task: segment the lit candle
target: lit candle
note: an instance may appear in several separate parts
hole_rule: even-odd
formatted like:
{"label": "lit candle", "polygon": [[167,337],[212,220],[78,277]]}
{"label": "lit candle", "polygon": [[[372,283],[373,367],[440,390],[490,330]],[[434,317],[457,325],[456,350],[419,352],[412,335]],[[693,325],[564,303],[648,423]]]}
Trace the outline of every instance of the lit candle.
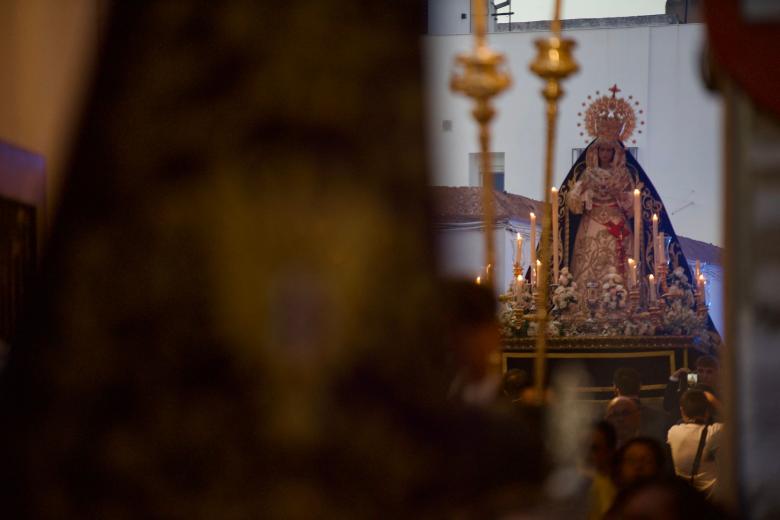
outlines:
{"label": "lit candle", "polygon": [[522,266],[522,245],[523,239],[522,235],[518,232],[516,236],[516,241],[517,245],[516,252],[516,258],[515,260],[518,265]]}
{"label": "lit candle", "polygon": [[559,271],[559,257],[558,246],[559,242],[558,221],[558,205],[559,201],[558,196],[558,189],[552,186],[551,191],[552,196],[551,199],[552,205],[551,209],[552,213],[552,240],[553,256],[552,254],[553,262],[553,283],[556,284],[558,279]]}
{"label": "lit candle", "polygon": [[705,288],[706,280],[703,274],[700,274],[697,278],[697,288],[698,304],[702,310],[706,304],[705,299],[706,301],[705,294]]}
{"label": "lit candle", "polygon": [[658,246],[658,216],[654,213],[652,217],[652,243],[653,247],[656,251],[654,253],[654,263],[656,266],[660,263],[657,250]]}
{"label": "lit candle", "polygon": [[518,302],[521,300],[524,282],[522,274],[521,274],[516,277],[515,290],[515,297]]}
{"label": "lit candle", "polygon": [[477,276],[476,279],[476,284],[479,285],[481,284],[481,276]]}
{"label": "lit candle", "polygon": [[654,303],[656,300],[656,289],[655,278],[653,274],[648,275],[649,287],[649,299],[650,303]]}
{"label": "lit candle", "polygon": [[535,213],[531,212],[530,215],[530,257],[532,266],[536,265],[536,217]]}
{"label": "lit candle", "polygon": [[629,288],[632,288],[636,286],[636,263],[633,258],[628,258],[629,274]]}
{"label": "lit candle", "polygon": [[634,254],[633,258],[638,260],[640,256],[641,218],[641,211],[640,190],[635,188],[633,192],[634,198],[634,242],[633,244]]}
{"label": "lit candle", "polygon": [[536,266],[533,273],[534,275],[534,284],[537,288],[539,283],[539,279],[538,277],[540,273],[541,269],[541,261],[537,259],[535,262],[535,266]]}

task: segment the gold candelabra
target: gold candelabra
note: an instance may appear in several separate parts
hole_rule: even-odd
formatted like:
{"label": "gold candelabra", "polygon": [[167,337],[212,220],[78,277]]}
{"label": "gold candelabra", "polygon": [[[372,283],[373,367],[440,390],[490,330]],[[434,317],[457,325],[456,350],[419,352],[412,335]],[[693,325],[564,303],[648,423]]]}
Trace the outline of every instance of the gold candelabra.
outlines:
{"label": "gold candelabra", "polygon": [[486,0],[472,0],[472,18],[474,22],[475,45],[471,54],[461,54],[456,57],[456,64],[463,67],[462,74],[453,73],[451,80],[451,89],[475,100],[475,106],[472,113],[479,126],[480,164],[482,179],[482,203],[483,223],[485,231],[485,264],[488,268],[486,277],[490,288],[494,285],[490,267],[495,265],[495,256],[494,239],[492,230],[494,219],[493,175],[490,165],[490,132],[489,123],[496,113],[490,100],[511,85],[511,77],[500,69],[504,61],[504,55],[491,50],[486,43]]}
{"label": "gold candelabra", "polygon": [[576,44],[572,39],[561,38],[560,0],[556,0],[553,20],[551,26],[552,35],[548,38],[535,40],[538,53],[536,58],[530,65],[530,70],[544,80],[545,85],[541,92],[546,101],[547,133],[545,170],[543,187],[545,210],[543,214],[541,239],[540,244],[541,266],[537,275],[538,292],[536,305],[538,324],[536,341],[535,378],[536,395],[540,398],[544,395],[544,382],[546,367],[546,345],[547,339],[549,287],[548,280],[551,261],[551,211],[558,209],[551,207],[550,189],[553,184],[553,158],[556,129],[558,102],[563,93],[560,82],[579,69],[572,55],[572,49]]}

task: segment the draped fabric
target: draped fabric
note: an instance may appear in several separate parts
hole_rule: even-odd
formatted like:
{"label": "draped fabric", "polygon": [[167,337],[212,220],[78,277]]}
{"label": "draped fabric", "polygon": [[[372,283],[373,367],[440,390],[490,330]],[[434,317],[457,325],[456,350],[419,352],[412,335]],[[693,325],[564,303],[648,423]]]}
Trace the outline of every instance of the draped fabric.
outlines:
{"label": "draped fabric", "polygon": [[[644,279],[651,273],[656,274],[653,267],[656,253],[652,238],[652,214],[657,214],[659,218],[658,229],[659,233],[663,232],[667,238],[667,253],[671,271],[680,265],[692,283],[693,275],[684,256],[676,234],[659,195],[649,178],[635,158],[625,150],[624,145],[620,143],[625,153],[625,168],[629,177],[628,196],[635,187],[640,189],[642,232],[640,239],[640,256],[637,277]],[[566,211],[565,201],[578,180],[580,180],[587,167],[586,158],[588,152],[594,144],[595,139],[580,155],[566,176],[559,189],[560,194],[558,207],[560,241],[562,245],[561,266],[570,266],[573,258],[577,233],[582,222],[583,216]],[[632,233],[634,224],[633,213],[629,205],[627,213],[627,220]]]}
{"label": "draped fabric", "polygon": [[574,242],[568,264],[580,292],[584,292],[589,283],[600,285],[607,276],[614,276],[615,272],[625,276],[627,258],[632,256],[633,233],[630,218],[632,214],[634,181],[625,165],[625,151],[617,142],[601,141],[600,148],[612,150],[611,159],[604,164],[600,164],[598,148],[591,147],[585,156],[586,168],[569,186],[566,196],[562,201],[569,213],[581,216],[578,227],[574,234]]}
{"label": "draped fabric", "polygon": [[[634,223],[633,208],[626,203],[634,188],[638,188],[640,192],[642,226],[640,240],[640,252],[636,278],[642,282],[642,297],[645,297],[647,289],[647,276],[652,273],[657,277],[654,267],[657,252],[652,239],[652,214],[658,214],[658,233],[664,232],[666,239],[666,255],[669,262],[669,273],[678,267],[682,268],[690,283],[695,284],[694,275],[684,254],[676,233],[660,196],[640,164],[626,149],[622,142],[618,141],[625,158],[625,169],[628,179],[616,179],[615,182],[626,189],[626,199],[618,203],[619,208],[611,208],[613,212],[620,211],[625,218],[630,235],[633,236]],[[574,213],[567,208],[567,201],[578,197],[576,190],[578,181],[583,180],[588,168],[587,158],[588,152],[598,142],[595,138],[580,155],[570,169],[559,188],[559,195],[557,208],[559,220],[560,267],[576,268],[577,248],[585,242],[581,233],[578,245],[578,232],[589,215]],[[633,256],[632,238],[623,238],[622,242],[626,256]],[[714,326],[708,316],[708,330],[715,332]],[[601,247],[615,247],[614,240]]]}

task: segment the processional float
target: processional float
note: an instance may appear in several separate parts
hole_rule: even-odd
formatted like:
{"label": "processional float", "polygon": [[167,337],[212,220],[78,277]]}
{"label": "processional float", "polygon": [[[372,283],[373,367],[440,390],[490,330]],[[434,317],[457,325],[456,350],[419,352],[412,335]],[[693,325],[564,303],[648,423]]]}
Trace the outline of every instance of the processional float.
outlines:
{"label": "processional float", "polygon": [[[541,238],[536,244],[536,215],[531,213],[531,260],[524,277],[522,261],[522,238],[519,234],[512,282],[506,293],[501,294],[502,310],[500,315],[504,338],[504,368],[532,366],[537,394],[541,396],[549,363],[584,362],[595,384],[582,390],[591,394],[610,393],[612,372],[629,358],[645,375],[644,392],[661,392],[670,372],[689,363],[689,353],[715,352],[721,341],[708,315],[705,294],[706,281],[698,263],[692,273],[658,193],[635,158],[623,146],[635,129],[637,101],[616,96],[620,89],[614,84],[608,95],[598,92],[591,104],[584,103],[582,130],[593,139],[574,164],[560,187],[553,186],[554,151],[558,103],[563,93],[560,82],[579,69],[572,56],[575,41],[561,37],[560,2],[556,1],[550,36],[536,41],[537,56],[529,68],[545,82],[542,90],[547,122]],[[473,114],[479,126],[486,275],[485,283],[494,285],[495,260],[492,227],[494,218],[492,173],[489,165],[490,137],[489,124],[495,112],[490,100],[510,85],[509,75],[501,69],[505,57],[486,46],[485,1],[473,0],[475,47],[471,54],[457,56],[457,63],[463,66],[463,75],[453,75],[451,88],[475,99]],[[600,223],[617,248],[612,265],[593,270],[582,258],[587,249],[583,221]],[[602,143],[611,143],[613,150],[605,168],[599,153],[610,147]],[[606,198],[611,188],[618,194],[608,204]]]}

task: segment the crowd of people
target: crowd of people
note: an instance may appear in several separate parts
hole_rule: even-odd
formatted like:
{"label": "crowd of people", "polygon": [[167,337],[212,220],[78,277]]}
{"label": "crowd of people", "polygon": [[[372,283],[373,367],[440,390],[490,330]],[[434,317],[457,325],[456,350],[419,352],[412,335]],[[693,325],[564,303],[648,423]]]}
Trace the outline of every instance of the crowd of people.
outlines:
{"label": "crowd of people", "polygon": [[636,495],[643,486],[656,492],[664,491],[679,498],[685,494],[685,500],[699,502],[699,510],[719,514],[716,506],[718,495],[718,455],[723,427],[721,406],[717,396],[719,364],[716,358],[709,356],[698,357],[694,373],[684,368],[675,372],[668,381],[662,409],[645,404],[640,398],[641,379],[639,372],[631,368],[620,368],[614,375],[614,397],[607,405],[604,419],[594,424],[587,465],[592,478],[589,495],[589,518],[623,518],[626,509],[631,503],[625,495]]}
{"label": "crowd of people", "polygon": [[[696,359],[694,371],[682,367],[670,375],[663,398],[645,399],[641,397],[642,379],[639,371],[631,367],[620,367],[613,375],[614,397],[605,406],[602,417],[594,423],[588,433],[579,470],[583,490],[581,503],[589,519],[635,518],[631,512],[636,508],[643,511],[641,518],[727,518],[718,505],[719,455],[723,425],[723,413],[719,398],[719,362],[714,356],[702,355]],[[495,363],[499,341],[494,320],[492,296],[477,285],[459,286],[463,294],[453,294],[454,307],[462,311],[452,315],[450,344],[452,348],[452,372],[449,399],[466,407],[501,407],[507,409],[535,407],[548,410],[557,407],[558,396],[550,389],[537,396],[531,376],[524,370],[513,368],[506,371],[501,379],[496,370],[491,370],[491,358]]]}
{"label": "crowd of people", "polygon": [[[631,518],[630,508],[642,506],[646,518],[674,518],[667,508],[682,508],[681,501],[695,504],[696,514],[685,518],[721,518],[723,514],[718,507],[718,455],[723,427],[721,407],[717,397],[718,360],[710,356],[699,357],[694,373],[685,368],[675,372],[668,382],[663,409],[646,404],[640,398],[641,381],[639,372],[631,368],[619,368],[614,375],[614,397],[606,406],[604,417],[593,424],[581,470],[588,482],[587,498],[589,519],[614,518]],[[503,396],[518,404],[528,403],[528,377],[522,370],[512,369],[504,375]],[[688,384],[688,373],[694,374],[698,383]],[[657,495],[655,500],[644,495]],[[655,508],[648,512],[647,508],[650,504]]]}

